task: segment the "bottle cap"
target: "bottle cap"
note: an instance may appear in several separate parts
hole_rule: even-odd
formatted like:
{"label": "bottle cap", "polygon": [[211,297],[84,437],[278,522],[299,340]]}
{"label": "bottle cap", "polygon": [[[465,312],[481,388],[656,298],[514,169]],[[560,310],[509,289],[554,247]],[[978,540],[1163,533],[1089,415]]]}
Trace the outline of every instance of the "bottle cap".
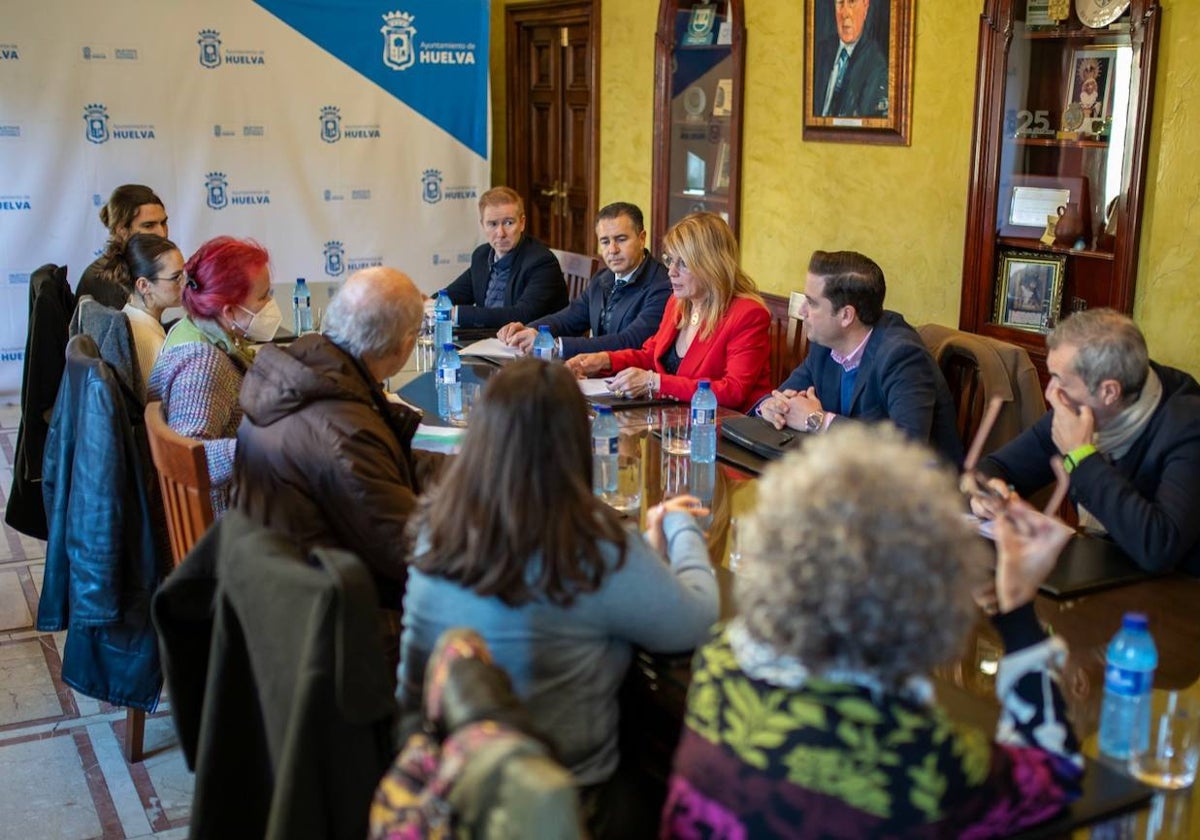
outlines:
{"label": "bottle cap", "polygon": [[306,279],[303,277],[298,277],[296,281],[297,285],[302,285],[306,283]]}
{"label": "bottle cap", "polygon": [[1148,618],[1145,613],[1135,612],[1126,612],[1123,617],[1122,626],[1127,629],[1144,630],[1148,630]]}
{"label": "bottle cap", "polygon": [[549,329],[548,325],[541,325],[538,327],[539,333],[549,334]]}
{"label": "bottle cap", "polygon": [[613,414],[613,407],[606,405],[599,405],[595,407],[598,414],[603,414],[608,415]]}
{"label": "bottle cap", "polygon": [[710,380],[706,379],[700,379],[698,382],[698,388],[705,390],[709,390],[711,388],[711,384]]}
{"label": "bottle cap", "polygon": [[443,351],[449,351],[456,350],[456,346],[451,342],[447,342],[443,344]]}

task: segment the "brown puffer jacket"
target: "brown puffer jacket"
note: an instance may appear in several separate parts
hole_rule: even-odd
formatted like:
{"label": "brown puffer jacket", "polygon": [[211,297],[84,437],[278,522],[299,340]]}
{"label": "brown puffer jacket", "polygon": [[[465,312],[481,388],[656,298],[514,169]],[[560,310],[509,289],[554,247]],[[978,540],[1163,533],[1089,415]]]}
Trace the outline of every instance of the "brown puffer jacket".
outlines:
{"label": "brown puffer jacket", "polygon": [[234,505],[255,522],[288,535],[304,549],[327,545],[354,552],[370,567],[379,591],[381,606],[399,611],[406,577],[406,525],[423,487],[438,469],[445,456],[411,451],[411,441],[420,419],[418,412],[387,402],[360,362],[321,335],[309,334],[285,348],[269,345],[262,348],[244,379],[240,399],[245,415],[238,431]]}

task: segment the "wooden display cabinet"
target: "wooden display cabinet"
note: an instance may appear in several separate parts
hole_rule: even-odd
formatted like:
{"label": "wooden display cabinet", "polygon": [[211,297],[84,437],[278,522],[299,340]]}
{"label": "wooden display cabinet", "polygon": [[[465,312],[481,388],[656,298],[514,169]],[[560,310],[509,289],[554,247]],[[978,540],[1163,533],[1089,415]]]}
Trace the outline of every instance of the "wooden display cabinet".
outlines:
{"label": "wooden display cabinet", "polygon": [[661,0],[656,38],[656,77],[652,225],[656,253],[667,228],[691,212],[705,210],[722,214],[736,234],[738,230],[745,31],[741,0],[702,2],[695,0]]}
{"label": "wooden display cabinet", "polygon": [[[980,22],[974,136],[965,243],[960,328],[1022,345],[1045,376],[1045,334],[1058,319],[1077,309],[1107,306],[1129,313],[1133,305],[1145,181],[1157,45],[1162,10],[1157,0],[1134,0],[1113,24],[1092,29],[1080,20],[1073,1],[1068,19],[1053,23],[1037,13],[1048,4],[1034,0],[985,0]],[[1021,288],[1022,254],[1044,256],[1061,265],[1061,287],[1044,289],[1045,301],[1061,300],[1044,325],[1013,326],[1012,310],[1023,305],[1009,296]],[[1047,215],[1062,215],[1054,244],[1042,244]],[[1030,280],[1034,297],[1047,282]],[[1001,265],[1015,275],[1000,277]]]}

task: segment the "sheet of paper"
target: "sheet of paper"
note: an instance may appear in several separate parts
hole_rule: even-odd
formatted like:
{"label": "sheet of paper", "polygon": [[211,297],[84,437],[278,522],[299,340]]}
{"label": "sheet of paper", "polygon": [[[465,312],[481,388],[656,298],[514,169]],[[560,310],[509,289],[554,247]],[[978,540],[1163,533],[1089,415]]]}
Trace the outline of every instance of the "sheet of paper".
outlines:
{"label": "sheet of paper", "polygon": [[460,437],[464,434],[465,429],[461,427],[450,427],[430,425],[420,423],[415,434],[430,437],[438,437],[455,438]]}
{"label": "sheet of paper", "polygon": [[586,378],[577,381],[584,396],[610,395],[609,380],[602,378]]}
{"label": "sheet of paper", "polygon": [[518,358],[521,354],[517,348],[508,346],[497,338],[487,338],[475,342],[463,348],[459,355],[466,356],[508,358]]}

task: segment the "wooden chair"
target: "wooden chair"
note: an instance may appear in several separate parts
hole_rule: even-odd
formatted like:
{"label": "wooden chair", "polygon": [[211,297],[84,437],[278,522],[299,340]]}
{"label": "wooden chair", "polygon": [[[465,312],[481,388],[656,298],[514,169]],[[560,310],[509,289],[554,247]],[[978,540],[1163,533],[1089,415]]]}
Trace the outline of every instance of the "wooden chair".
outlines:
{"label": "wooden chair", "polygon": [[[204,449],[202,443],[180,435],[167,425],[161,401],[146,404],[144,418],[151,455],[159,480],[173,562],[177,567],[214,520],[210,497],[210,483]],[[125,749],[127,759],[132,763],[143,760],[145,712],[137,709],[127,709]]]}
{"label": "wooden chair", "polygon": [[808,352],[808,341],[798,314],[800,293],[792,292],[789,298],[771,294],[762,294],[764,301],[771,315],[769,330],[770,352],[769,360],[772,385],[777,386],[783,382],[794,369],[802,363]]}
{"label": "wooden chair", "polygon": [[956,417],[956,427],[960,438],[967,446],[974,438],[987,407],[987,401],[978,364],[973,358],[956,352],[947,352],[940,361],[940,367],[946,380],[955,405]]}
{"label": "wooden chair", "polygon": [[568,286],[569,300],[573,301],[581,295],[586,287],[592,275],[598,270],[599,261],[597,257],[559,250],[551,249],[561,267]]}

